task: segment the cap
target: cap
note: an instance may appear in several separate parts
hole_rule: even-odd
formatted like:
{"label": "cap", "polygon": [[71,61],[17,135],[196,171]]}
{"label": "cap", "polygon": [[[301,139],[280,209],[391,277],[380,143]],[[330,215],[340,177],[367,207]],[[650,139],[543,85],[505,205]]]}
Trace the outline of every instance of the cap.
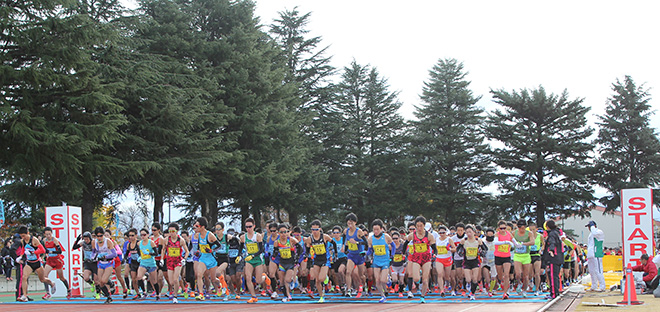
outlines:
{"label": "cap", "polygon": [[432,227],[431,223],[427,222],[425,225],[425,229],[426,231],[430,231]]}
{"label": "cap", "polygon": [[591,220],[590,220],[588,224],[585,225],[585,227],[596,226],[597,226],[595,221]]}
{"label": "cap", "polygon": [[520,219],[517,221],[517,225],[520,226],[525,226],[527,225],[527,221],[524,220],[524,219]]}

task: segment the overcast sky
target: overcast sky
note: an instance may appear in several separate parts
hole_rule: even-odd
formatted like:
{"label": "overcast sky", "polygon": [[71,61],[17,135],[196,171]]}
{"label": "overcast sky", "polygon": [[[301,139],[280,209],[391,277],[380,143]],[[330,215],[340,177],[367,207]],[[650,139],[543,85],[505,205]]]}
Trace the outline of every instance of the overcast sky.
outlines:
{"label": "overcast sky", "polygon": [[[474,94],[485,96],[478,105],[491,109],[489,90],[502,88],[508,90],[537,87],[542,84],[548,92],[559,93],[566,89],[572,98],[584,98],[584,104],[592,108],[591,114],[603,114],[612,83],[628,74],[638,83],[650,88],[650,93],[660,99],[660,45],[658,41],[660,3],[656,1],[398,1],[335,0],[329,1],[294,0],[257,0],[256,15],[261,17],[261,23],[269,26],[280,11],[297,7],[301,14],[312,12],[309,28],[311,36],[322,36],[324,45],[330,45],[329,54],[333,56],[333,65],[342,68],[354,59],[360,64],[369,64],[376,67],[384,77],[389,79],[392,90],[400,91],[400,99],[404,105],[401,112],[406,118],[413,118],[414,105],[418,104],[423,84],[428,78],[428,71],[441,58],[455,58],[464,63]],[[651,101],[655,111],[659,108],[658,101]],[[660,122],[656,115],[654,121]]]}

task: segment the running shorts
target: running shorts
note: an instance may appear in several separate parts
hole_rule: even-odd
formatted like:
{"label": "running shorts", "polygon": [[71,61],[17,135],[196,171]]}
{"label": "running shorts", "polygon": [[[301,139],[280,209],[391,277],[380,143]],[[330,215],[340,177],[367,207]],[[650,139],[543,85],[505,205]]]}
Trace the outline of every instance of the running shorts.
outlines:
{"label": "running shorts", "polygon": [[495,265],[502,265],[506,263],[511,263],[511,258],[509,257],[501,257],[495,256]]}
{"label": "running shorts", "polygon": [[64,263],[61,257],[48,257],[46,260],[46,265],[50,266],[51,267],[55,270],[63,269]]}

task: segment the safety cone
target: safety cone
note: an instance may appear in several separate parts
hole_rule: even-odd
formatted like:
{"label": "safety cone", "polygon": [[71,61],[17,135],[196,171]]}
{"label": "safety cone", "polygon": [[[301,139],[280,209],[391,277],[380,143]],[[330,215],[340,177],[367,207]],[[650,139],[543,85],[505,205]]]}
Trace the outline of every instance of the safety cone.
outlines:
{"label": "safety cone", "polygon": [[638,301],[637,299],[634,278],[632,272],[632,267],[629,262],[626,271],[625,285],[624,296],[623,301],[617,302],[617,304],[622,305],[639,305],[645,303],[642,301]]}

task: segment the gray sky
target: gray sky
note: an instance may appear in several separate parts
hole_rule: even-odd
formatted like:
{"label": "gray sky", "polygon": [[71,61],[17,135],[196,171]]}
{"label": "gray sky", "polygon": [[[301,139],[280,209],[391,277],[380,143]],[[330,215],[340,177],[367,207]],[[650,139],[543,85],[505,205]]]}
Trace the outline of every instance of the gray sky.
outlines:
{"label": "gray sky", "polygon": [[[345,67],[354,59],[360,64],[369,64],[378,68],[381,74],[388,79],[393,90],[400,91],[400,100],[404,103],[401,112],[404,117],[413,118],[412,112],[419,99],[424,81],[428,79],[428,70],[442,58],[455,58],[464,63],[474,94],[485,96],[478,105],[491,109],[489,90],[503,88],[507,90],[544,86],[547,92],[560,93],[566,88],[571,98],[585,98],[584,104],[592,108],[591,114],[603,114],[612,83],[630,74],[638,84],[645,83],[653,96],[660,88],[660,46],[657,42],[657,34],[660,29],[659,2],[655,1],[428,1],[339,0],[327,1],[293,0],[257,0],[256,14],[264,25],[271,24],[278,11],[297,7],[301,14],[312,12],[309,28],[311,36],[321,36],[336,67]],[[658,101],[651,101],[655,111],[659,108]],[[654,121],[660,122],[660,118],[654,115]]]}

